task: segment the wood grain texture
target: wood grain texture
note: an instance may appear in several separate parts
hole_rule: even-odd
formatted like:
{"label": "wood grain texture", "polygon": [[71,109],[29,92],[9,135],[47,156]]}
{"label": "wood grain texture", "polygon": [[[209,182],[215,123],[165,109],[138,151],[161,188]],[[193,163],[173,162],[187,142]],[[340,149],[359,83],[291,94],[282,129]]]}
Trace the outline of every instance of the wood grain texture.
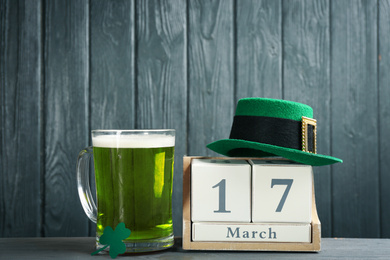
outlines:
{"label": "wood grain texture", "polygon": [[174,233],[180,236],[182,223],[182,157],[186,152],[187,128],[187,71],[186,66],[187,62],[186,49],[186,1],[182,0],[166,1],[138,1],[136,5],[137,21],[137,58],[136,62],[137,70],[137,88],[136,127],[141,129],[162,128],[176,129],[175,158],[173,192],[173,219]]}
{"label": "wood grain texture", "polygon": [[390,238],[390,205],[389,201],[390,197],[390,188],[389,190],[390,182],[390,161],[389,159],[390,143],[387,139],[388,135],[390,132],[390,104],[389,100],[390,96],[390,28],[390,0],[383,1],[381,0],[378,7],[379,13],[379,26],[378,30],[379,34],[378,39],[379,39],[378,48],[379,46],[378,65],[379,81],[378,83],[379,87],[378,91],[379,101],[378,105],[379,109],[379,158],[380,182],[379,186],[380,192],[381,236],[382,237]]}
{"label": "wood grain texture", "polygon": [[236,101],[241,98],[248,97],[261,97],[282,99],[282,1],[268,0],[245,0],[243,1],[237,1],[236,8],[236,51]]}
{"label": "wood grain texture", "polygon": [[90,31],[91,35],[90,44],[91,62],[90,66],[91,110],[90,114],[91,122],[91,129],[133,129],[135,120],[135,106],[134,55],[135,48],[134,39],[134,1],[116,1],[118,0],[104,1],[99,0],[97,1],[91,1],[90,26]]}
{"label": "wood grain texture", "polygon": [[[303,1],[283,1],[283,42],[284,46],[283,57],[283,81],[284,99],[303,103],[312,106],[314,113],[314,117],[317,121],[317,149],[319,154],[323,154],[330,155],[330,105],[331,101],[330,88],[330,65],[329,4],[329,0],[314,1],[307,0]],[[331,230],[332,226],[331,217],[331,183],[330,166],[324,167],[314,167],[314,174],[316,194],[316,199],[319,215],[322,225],[322,235],[326,237],[331,236]]]}
{"label": "wood grain texture", "polygon": [[379,179],[378,128],[378,112],[377,65],[378,61],[377,44],[377,3],[373,1],[332,1],[331,6],[331,91],[332,95],[331,114],[331,150],[333,155],[343,159],[345,163],[332,166],[332,192],[333,236],[364,237],[380,237],[379,196],[378,183]]}
{"label": "wood grain texture", "polygon": [[233,38],[234,34],[233,11],[233,0],[222,0],[220,1],[189,1],[188,65],[189,80],[188,127],[188,155],[205,155],[209,156],[218,155],[205,147],[210,142],[229,137],[232,122],[235,108],[234,93],[234,49]]}
{"label": "wood grain texture", "polygon": [[0,236],[75,236],[94,235],[79,202],[75,184],[75,165],[78,152],[90,143],[90,130],[94,128],[173,128],[177,129],[173,204],[175,235],[181,234],[182,155],[217,156],[205,146],[218,139],[228,138],[237,100],[247,96],[260,96],[293,100],[312,105],[318,124],[318,152],[343,158],[344,164],[314,168],[317,206],[324,236],[361,237],[390,237],[389,171],[390,161],[387,156],[390,145],[387,136],[390,130],[389,74],[390,64],[389,0],[354,1],[236,0],[102,1],[0,0],[0,100],[1,104],[0,133]]}
{"label": "wood grain texture", "polygon": [[44,236],[84,236],[88,234],[87,218],[83,211],[77,194],[75,165],[78,153],[88,144],[88,79],[89,72],[88,37],[88,2],[80,0],[81,1],[45,1],[45,51],[44,55],[45,61],[45,130],[45,189]]}
{"label": "wood grain texture", "polygon": [[41,1],[0,1],[0,89],[1,111],[1,128],[0,135],[1,139],[0,156],[0,236],[10,237],[19,236],[39,236],[41,232],[41,205],[40,180],[41,162],[40,157],[41,137],[40,126],[41,118],[40,114],[41,62],[40,50],[41,46]]}

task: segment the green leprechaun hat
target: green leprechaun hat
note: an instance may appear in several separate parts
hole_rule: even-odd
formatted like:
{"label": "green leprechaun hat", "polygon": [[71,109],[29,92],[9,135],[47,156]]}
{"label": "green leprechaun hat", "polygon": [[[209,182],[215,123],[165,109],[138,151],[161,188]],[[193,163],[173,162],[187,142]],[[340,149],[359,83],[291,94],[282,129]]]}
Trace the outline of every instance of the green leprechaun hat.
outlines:
{"label": "green leprechaun hat", "polygon": [[316,143],[316,121],[313,117],[313,111],[311,107],[307,105],[291,101],[262,98],[243,98],[238,101],[235,115],[229,139],[224,139],[213,142],[207,145],[208,148],[220,154],[231,157],[260,157],[277,156],[286,158],[299,163],[315,166],[322,166],[342,162],[342,160],[331,156],[317,154]]}

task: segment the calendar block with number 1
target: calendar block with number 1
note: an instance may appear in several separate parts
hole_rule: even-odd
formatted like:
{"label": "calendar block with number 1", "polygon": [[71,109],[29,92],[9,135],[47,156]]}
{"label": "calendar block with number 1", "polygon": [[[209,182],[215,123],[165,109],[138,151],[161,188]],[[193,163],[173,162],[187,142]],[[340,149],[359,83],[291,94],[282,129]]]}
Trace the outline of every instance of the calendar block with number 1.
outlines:
{"label": "calendar block with number 1", "polygon": [[194,159],[192,163],[192,172],[195,172],[191,176],[191,218],[193,222],[210,222],[215,221],[238,222],[250,222],[251,218],[251,166],[244,160],[226,160],[204,159]]}
{"label": "calendar block with number 1", "polygon": [[292,164],[288,161],[283,159],[270,161],[265,159],[235,158],[184,157],[183,194],[183,248],[191,250],[233,250],[320,251],[320,223],[317,215],[314,196],[312,167],[300,164]]}

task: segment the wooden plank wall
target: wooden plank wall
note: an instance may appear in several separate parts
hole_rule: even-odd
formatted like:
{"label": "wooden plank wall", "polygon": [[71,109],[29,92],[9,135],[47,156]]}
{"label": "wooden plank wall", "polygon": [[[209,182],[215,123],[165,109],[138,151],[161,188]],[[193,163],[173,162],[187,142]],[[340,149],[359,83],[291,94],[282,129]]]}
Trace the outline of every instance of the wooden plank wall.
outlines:
{"label": "wooden plank wall", "polygon": [[1,101],[0,139],[0,237],[40,236],[94,236],[94,227],[83,213],[76,190],[75,163],[79,151],[90,144],[90,130],[100,128],[173,128],[177,129],[173,205],[175,235],[181,235],[182,177],[182,155],[218,155],[204,147],[211,141],[228,137],[237,101],[243,97],[255,96],[285,99],[305,103],[313,107],[318,123],[318,152],[343,158],[344,164],[315,168],[316,197],[323,237],[390,237],[390,188],[390,162],[388,152],[390,145],[387,135],[390,131],[390,0],[314,0],[144,0],[76,0],[70,1],[50,0],[0,0],[0,93]]}

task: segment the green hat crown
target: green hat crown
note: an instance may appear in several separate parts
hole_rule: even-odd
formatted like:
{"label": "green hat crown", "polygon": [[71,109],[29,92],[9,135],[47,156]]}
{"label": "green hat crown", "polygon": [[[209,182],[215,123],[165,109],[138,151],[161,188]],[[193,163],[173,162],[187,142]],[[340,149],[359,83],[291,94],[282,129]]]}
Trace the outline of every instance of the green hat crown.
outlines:
{"label": "green hat crown", "polygon": [[235,116],[261,116],[281,118],[294,120],[298,121],[302,121],[302,116],[310,118],[313,118],[313,109],[309,106],[304,104],[291,101],[263,98],[244,98],[239,100],[237,105],[236,112]]}

